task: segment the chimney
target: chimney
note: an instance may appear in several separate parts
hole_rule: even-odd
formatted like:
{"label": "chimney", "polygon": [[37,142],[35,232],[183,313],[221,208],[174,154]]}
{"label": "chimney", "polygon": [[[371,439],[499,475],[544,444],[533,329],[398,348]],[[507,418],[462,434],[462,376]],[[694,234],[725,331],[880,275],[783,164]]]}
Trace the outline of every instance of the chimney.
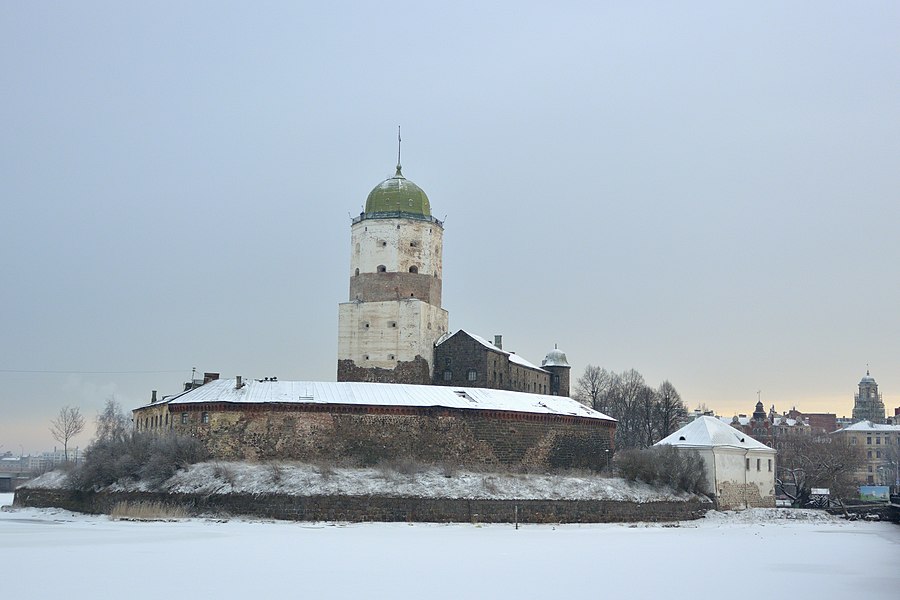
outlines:
{"label": "chimney", "polygon": [[496,334],[494,336],[494,344],[497,348],[502,350],[502,335]]}
{"label": "chimney", "polygon": [[153,403],[157,402],[157,390],[152,390],[151,393],[151,403]]}
{"label": "chimney", "polygon": [[203,384],[209,383],[211,381],[218,380],[220,377],[220,373],[206,372],[205,371],[203,380]]}
{"label": "chimney", "polygon": [[236,384],[235,388],[238,389],[242,388],[243,386],[242,376],[238,375],[236,377]]}

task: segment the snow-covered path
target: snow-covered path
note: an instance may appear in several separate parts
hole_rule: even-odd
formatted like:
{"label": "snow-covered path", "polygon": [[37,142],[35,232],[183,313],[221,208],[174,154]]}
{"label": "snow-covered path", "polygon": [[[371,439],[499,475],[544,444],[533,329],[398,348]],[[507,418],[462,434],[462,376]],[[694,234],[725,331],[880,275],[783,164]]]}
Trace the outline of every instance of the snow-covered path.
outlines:
{"label": "snow-covered path", "polygon": [[[701,521],[667,525],[608,525],[525,526],[517,531],[510,525],[344,524],[190,520],[162,523],[121,522],[49,509],[21,509],[0,513],[0,566],[4,575],[4,592],[16,598],[232,598],[591,598],[612,597],[677,599],[722,596],[730,599],[814,597],[819,599],[864,596],[869,599],[896,598],[900,589],[900,526],[881,523],[850,523],[803,511],[803,521],[780,518],[786,511],[750,511],[739,514],[715,514]],[[12,496],[0,494],[0,503],[8,504]]]}

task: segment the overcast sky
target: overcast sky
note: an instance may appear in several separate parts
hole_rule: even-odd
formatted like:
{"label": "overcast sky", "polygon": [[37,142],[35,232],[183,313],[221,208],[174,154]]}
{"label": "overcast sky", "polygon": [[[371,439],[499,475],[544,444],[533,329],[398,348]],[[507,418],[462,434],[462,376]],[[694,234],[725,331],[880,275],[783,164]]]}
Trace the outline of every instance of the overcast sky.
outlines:
{"label": "overcast sky", "polygon": [[3,226],[0,238],[0,453],[52,449],[48,423],[63,404],[76,405],[91,419],[111,394],[129,410],[149,400],[151,390],[175,393],[195,368],[230,376],[335,380],[338,303],[348,299],[350,221],[374,186],[394,172],[397,124],[403,125],[403,173],[427,192],[436,217],[445,218],[444,299],[452,330],[504,336],[504,346],[537,363],[555,343],[568,354],[576,378],[589,363],[617,371],[635,367],[653,387],[668,378],[692,408],[703,402],[723,415],[752,412],[759,390],[766,407],[850,414],[857,384],[869,364],[892,414],[900,395],[900,3],[888,2],[594,2],[510,3],[176,2],[7,2],[0,5],[0,186]]}

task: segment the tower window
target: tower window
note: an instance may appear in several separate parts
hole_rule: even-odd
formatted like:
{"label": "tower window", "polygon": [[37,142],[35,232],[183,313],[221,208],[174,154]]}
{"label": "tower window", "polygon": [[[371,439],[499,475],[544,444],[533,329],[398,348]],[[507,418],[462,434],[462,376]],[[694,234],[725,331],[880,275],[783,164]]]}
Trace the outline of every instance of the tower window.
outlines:
{"label": "tower window", "polygon": [[410,247],[414,247],[412,248],[418,247],[418,242],[416,241],[411,241],[410,243]]}
{"label": "tower window", "polygon": [[409,267],[409,273],[418,273],[418,267],[414,265]]}
{"label": "tower window", "polygon": [[355,274],[357,277],[360,273],[359,268],[356,268],[355,270]]}
{"label": "tower window", "polygon": [[395,322],[390,322],[389,326],[392,328],[396,328],[397,327],[397,323]]}
{"label": "tower window", "polygon": [[386,241],[382,241],[381,244],[382,247],[386,247],[387,244]]}
{"label": "tower window", "polygon": [[386,271],[386,266],[384,265],[379,265],[377,268],[377,272],[380,273],[385,273]]}
{"label": "tower window", "polygon": [[389,360],[395,360],[395,355],[393,354],[389,354],[388,357]]}

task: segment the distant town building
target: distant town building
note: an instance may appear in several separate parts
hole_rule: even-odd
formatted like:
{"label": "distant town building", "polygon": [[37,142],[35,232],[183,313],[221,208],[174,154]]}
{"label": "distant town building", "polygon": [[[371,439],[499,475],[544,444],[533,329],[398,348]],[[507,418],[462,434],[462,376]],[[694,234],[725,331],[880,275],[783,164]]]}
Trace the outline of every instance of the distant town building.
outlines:
{"label": "distant town building", "polygon": [[855,476],[859,484],[900,486],[900,425],[877,424],[867,420],[855,423],[832,434],[845,440],[851,445],[862,449],[865,454],[865,462]]}
{"label": "distant town building", "polygon": [[863,421],[871,421],[874,423],[885,423],[885,408],[882,397],[878,390],[878,385],[867,369],[866,375],[860,380],[858,392],[854,397],[854,406],[852,415],[854,422]]}

